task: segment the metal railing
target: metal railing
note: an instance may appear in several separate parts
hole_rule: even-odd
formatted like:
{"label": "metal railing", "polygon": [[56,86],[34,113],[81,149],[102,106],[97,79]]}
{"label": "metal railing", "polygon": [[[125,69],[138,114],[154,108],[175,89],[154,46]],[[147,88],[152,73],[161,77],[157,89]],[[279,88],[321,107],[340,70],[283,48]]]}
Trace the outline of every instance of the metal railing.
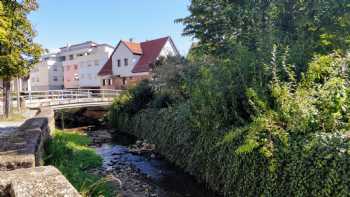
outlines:
{"label": "metal railing", "polygon": [[24,99],[26,106],[30,108],[48,106],[52,106],[83,103],[102,102],[110,102],[123,91],[119,90],[101,89],[73,89],[71,90],[60,90],[38,91],[22,92],[21,95],[22,99]]}

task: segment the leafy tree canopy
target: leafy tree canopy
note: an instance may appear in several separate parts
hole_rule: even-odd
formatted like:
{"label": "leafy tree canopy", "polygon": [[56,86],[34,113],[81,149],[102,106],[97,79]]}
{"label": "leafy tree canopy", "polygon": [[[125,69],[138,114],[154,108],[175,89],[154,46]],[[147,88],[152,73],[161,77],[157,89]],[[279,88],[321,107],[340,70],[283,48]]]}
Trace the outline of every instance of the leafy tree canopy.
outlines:
{"label": "leafy tree canopy", "polygon": [[11,0],[2,0],[0,3],[0,78],[7,80],[10,80],[13,76],[19,77],[27,74],[33,64],[34,64],[38,61],[41,54],[41,47],[33,41],[35,33],[30,22],[27,17],[30,12],[35,10],[38,6],[35,0],[25,0],[21,1]]}
{"label": "leafy tree canopy", "polygon": [[177,21],[186,24],[184,34],[193,36],[200,40],[200,46],[205,48],[209,53],[222,56],[235,54],[236,50],[234,46],[241,45],[256,53],[257,58],[265,62],[269,62],[272,45],[276,44],[281,48],[290,47],[290,57],[289,62],[300,66],[307,65],[315,54],[327,54],[335,50],[343,50],[348,49],[350,42],[350,0],[314,0],[310,1],[288,0],[218,0],[214,1],[208,0],[193,0],[189,8],[192,15]]}

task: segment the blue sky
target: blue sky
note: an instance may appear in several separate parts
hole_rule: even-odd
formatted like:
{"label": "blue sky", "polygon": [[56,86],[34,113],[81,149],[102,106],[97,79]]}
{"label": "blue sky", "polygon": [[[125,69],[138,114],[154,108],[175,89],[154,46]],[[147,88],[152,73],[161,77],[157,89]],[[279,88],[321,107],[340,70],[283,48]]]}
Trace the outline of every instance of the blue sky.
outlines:
{"label": "blue sky", "polygon": [[184,17],[189,15],[188,8],[191,0],[39,0],[39,9],[29,16],[38,35],[35,42],[42,44],[44,48],[53,49],[61,47],[67,44],[74,44],[90,40],[102,43],[107,43],[115,46],[120,39],[127,39],[132,38],[137,41],[148,40],[169,35],[172,37],[179,50],[183,55],[186,54],[192,42],[191,38],[182,36],[183,25],[174,23],[175,19]]}

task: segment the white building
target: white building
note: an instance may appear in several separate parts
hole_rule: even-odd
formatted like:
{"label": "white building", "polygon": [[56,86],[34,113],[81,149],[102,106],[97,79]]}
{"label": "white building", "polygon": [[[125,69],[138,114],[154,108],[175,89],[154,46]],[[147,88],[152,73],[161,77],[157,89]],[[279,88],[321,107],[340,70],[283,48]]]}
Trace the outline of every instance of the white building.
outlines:
{"label": "white building", "polygon": [[106,44],[98,44],[92,41],[88,41],[83,43],[64,47],[60,48],[59,59],[62,60],[63,65],[64,69],[64,86],[66,89],[83,88],[100,88],[100,81],[97,75],[100,70],[114,50],[113,47]]}
{"label": "white building", "polygon": [[151,40],[143,42],[124,41],[120,41],[112,55],[106,63],[99,73],[101,80],[102,88],[122,89],[130,87],[136,85],[140,81],[144,79],[150,79],[151,75],[150,74],[153,66],[157,61],[161,57],[175,56],[179,56],[179,53],[174,43],[170,37],[158,38],[160,39]]}
{"label": "white building", "polygon": [[56,90],[63,89],[63,70],[62,63],[58,61],[57,56],[57,54],[48,54],[43,56],[42,57],[40,61],[40,62],[36,64],[30,73],[30,77],[28,83],[30,84],[30,88],[27,88],[33,91],[41,91]]}

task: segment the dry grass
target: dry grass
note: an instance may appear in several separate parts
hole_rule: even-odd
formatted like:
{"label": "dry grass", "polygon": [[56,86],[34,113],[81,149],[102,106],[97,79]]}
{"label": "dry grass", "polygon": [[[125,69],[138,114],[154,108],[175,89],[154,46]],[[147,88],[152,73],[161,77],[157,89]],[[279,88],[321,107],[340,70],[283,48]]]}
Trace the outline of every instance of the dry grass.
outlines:
{"label": "dry grass", "polygon": [[13,122],[22,121],[26,119],[26,117],[24,115],[17,112],[15,113],[10,114],[10,115],[7,119],[4,115],[0,115],[0,122],[3,121],[9,122]]}

